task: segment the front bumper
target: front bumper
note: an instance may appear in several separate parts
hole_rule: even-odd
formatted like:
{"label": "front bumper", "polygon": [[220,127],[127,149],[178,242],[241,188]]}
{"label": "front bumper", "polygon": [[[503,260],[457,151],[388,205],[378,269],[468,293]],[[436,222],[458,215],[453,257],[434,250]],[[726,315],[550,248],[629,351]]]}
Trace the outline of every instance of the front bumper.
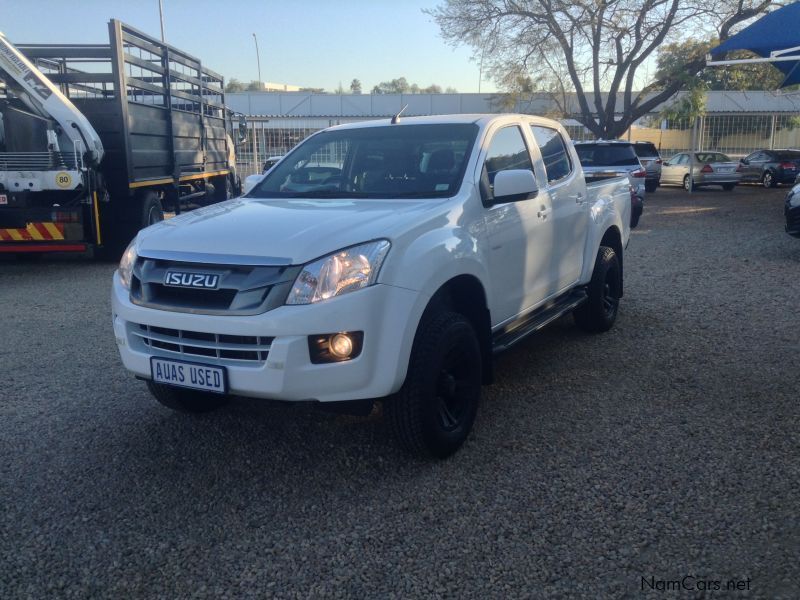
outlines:
{"label": "front bumper", "polygon": [[[249,316],[215,316],[166,311],[138,306],[130,302],[128,291],[123,289],[115,272],[112,293],[113,326],[118,347],[124,366],[135,375],[150,379],[150,356],[158,356],[227,367],[230,394],[266,399],[331,402],[382,397],[396,392],[403,383],[416,327],[428,299],[418,292],[386,285],[377,285],[313,305],[283,306],[261,314]],[[272,339],[265,360],[239,361],[212,357],[182,356],[175,352],[149,347],[134,333],[141,326],[227,336],[255,336]],[[322,364],[311,364],[307,337],[338,331],[364,331],[363,349],[357,358],[345,362]]]}

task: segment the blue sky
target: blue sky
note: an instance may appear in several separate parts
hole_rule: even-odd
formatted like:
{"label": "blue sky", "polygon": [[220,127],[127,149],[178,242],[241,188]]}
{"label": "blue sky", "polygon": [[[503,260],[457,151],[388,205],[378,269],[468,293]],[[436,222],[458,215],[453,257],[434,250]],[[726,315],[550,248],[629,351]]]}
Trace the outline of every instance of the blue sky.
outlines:
{"label": "blue sky", "polygon": [[[479,69],[468,48],[453,49],[440,38],[438,28],[421,9],[436,6],[436,0],[282,0],[235,0],[221,1],[199,0],[163,0],[167,41],[177,47],[199,57],[206,65],[230,78],[248,81],[258,79],[252,32],[257,34],[260,48],[262,80],[333,90],[341,83],[346,89],[353,78],[360,78],[366,93],[378,82],[403,76],[423,87],[435,83],[443,87],[452,86],[462,92],[478,92]],[[0,28],[12,42],[49,43],[101,43],[107,40],[107,23],[110,18],[117,18],[151,35],[159,36],[158,0],[80,0],[72,2],[51,0],[0,0],[3,17]],[[495,90],[491,82],[483,81],[482,92]]]}

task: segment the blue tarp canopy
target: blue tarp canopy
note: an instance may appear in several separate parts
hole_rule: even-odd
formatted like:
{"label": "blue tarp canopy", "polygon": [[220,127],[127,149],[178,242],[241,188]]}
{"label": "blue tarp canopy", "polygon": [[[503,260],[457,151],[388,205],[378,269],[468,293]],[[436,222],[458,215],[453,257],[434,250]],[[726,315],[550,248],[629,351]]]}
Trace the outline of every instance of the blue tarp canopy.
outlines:
{"label": "blue tarp canopy", "polygon": [[[781,87],[793,85],[800,83],[800,2],[795,2],[766,15],[710,51],[712,57],[716,60],[720,60],[726,52],[738,50],[748,50],[768,60],[764,61],[756,58],[756,62],[769,62],[784,73],[786,77]],[[795,56],[797,60],[785,60]]]}

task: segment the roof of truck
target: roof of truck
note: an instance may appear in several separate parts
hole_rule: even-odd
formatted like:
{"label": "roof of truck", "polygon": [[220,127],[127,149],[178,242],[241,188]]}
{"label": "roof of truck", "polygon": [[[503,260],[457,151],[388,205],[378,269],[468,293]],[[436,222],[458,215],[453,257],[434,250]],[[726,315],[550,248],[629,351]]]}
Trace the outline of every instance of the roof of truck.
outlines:
{"label": "roof of truck", "polygon": [[[457,114],[422,116],[413,116],[405,117],[401,115],[398,122],[394,126],[417,124],[467,124],[472,123],[479,124],[488,122],[494,120],[516,117],[527,119],[531,119],[532,115],[526,115],[507,113],[499,114]],[[331,128],[334,129],[349,129],[380,126],[387,126],[392,125],[391,118],[386,118],[338,125]]]}

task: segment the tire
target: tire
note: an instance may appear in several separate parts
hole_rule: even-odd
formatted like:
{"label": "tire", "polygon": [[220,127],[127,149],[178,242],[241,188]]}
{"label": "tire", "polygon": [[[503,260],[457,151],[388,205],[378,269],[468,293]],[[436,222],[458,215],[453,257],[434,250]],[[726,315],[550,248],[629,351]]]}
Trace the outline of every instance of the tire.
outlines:
{"label": "tire", "polygon": [[687,191],[695,191],[697,190],[697,186],[691,183],[690,175],[686,175],[683,180],[683,188]]}
{"label": "tire", "polygon": [[648,182],[645,182],[645,191],[648,193],[653,193],[657,190],[659,183],[656,181],[652,181]]}
{"label": "tire", "polygon": [[618,257],[613,249],[605,246],[601,246],[597,258],[590,283],[587,287],[588,295],[588,300],[572,312],[576,323],[584,332],[599,333],[607,331],[612,328],[617,318],[622,287],[621,271]]}
{"label": "tire", "polygon": [[142,198],[142,205],[140,225],[139,229],[143,229],[156,223],[164,220],[164,213],[162,203],[155,192],[146,192]]}
{"label": "tire", "polygon": [[126,247],[141,229],[160,221],[164,220],[163,206],[157,193],[153,191],[146,191],[141,194],[127,198],[113,210],[109,207],[102,210],[101,214],[102,234],[103,246],[94,248],[94,258],[99,261],[118,262]]}
{"label": "tire", "polygon": [[734,183],[730,183],[726,184],[722,184],[722,189],[725,191],[732,191],[736,186],[736,184]]}
{"label": "tire", "polygon": [[233,187],[230,177],[224,176],[226,177],[216,177],[212,182],[214,189],[214,196],[213,194],[214,201],[219,202],[232,198],[234,194]]}
{"label": "tire", "polygon": [[761,182],[764,188],[773,188],[777,186],[777,183],[772,172],[766,171],[762,176]]}
{"label": "tire", "polygon": [[418,456],[444,458],[454,453],[465,441],[472,427],[480,400],[482,360],[478,338],[471,324],[460,314],[443,310],[422,323],[414,341],[406,379],[400,391],[385,402],[385,411],[390,429],[401,446],[407,451]]}
{"label": "tire", "polygon": [[216,409],[226,404],[229,400],[229,396],[180,388],[157,383],[150,380],[147,384],[149,391],[158,402],[170,409],[184,413],[205,413]]}

